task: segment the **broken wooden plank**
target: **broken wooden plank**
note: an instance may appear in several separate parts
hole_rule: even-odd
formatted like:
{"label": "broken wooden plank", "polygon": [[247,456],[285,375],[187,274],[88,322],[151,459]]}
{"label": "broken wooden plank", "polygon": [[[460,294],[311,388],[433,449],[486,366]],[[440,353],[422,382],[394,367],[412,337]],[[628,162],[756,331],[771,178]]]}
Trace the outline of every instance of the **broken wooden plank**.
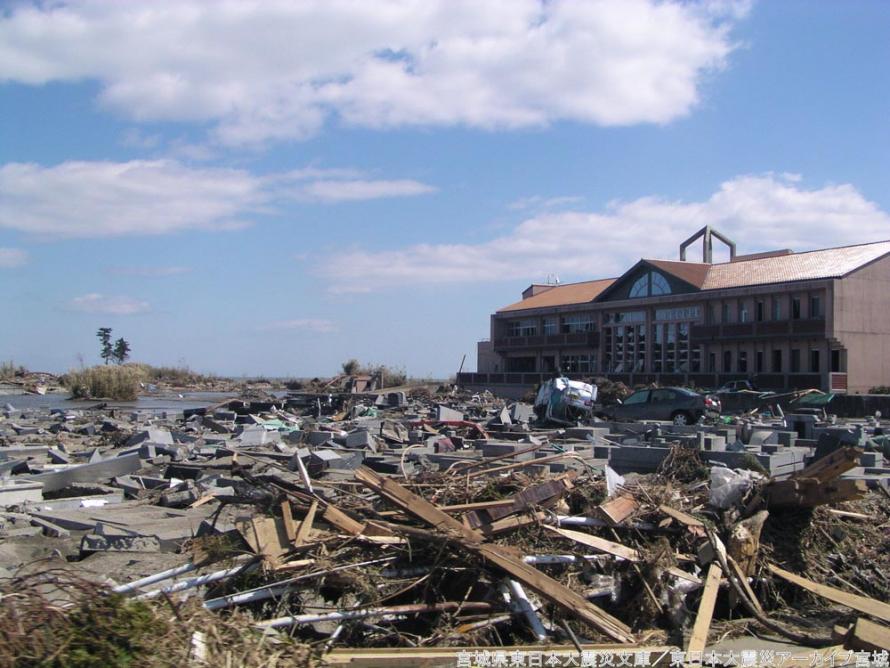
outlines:
{"label": "broken wooden plank", "polygon": [[890,606],[886,603],[862,596],[849,593],[839,589],[811,581],[772,564],[768,564],[768,569],[774,574],[789,582],[797,585],[816,595],[844,606],[885,621],[890,621]]}
{"label": "broken wooden plank", "polygon": [[529,513],[513,516],[509,516],[491,523],[482,525],[475,528],[487,538],[538,523],[543,523],[547,518],[547,514],[541,511],[534,513]]}
{"label": "broken wooden plank", "polygon": [[255,517],[247,521],[236,523],[236,528],[251,548],[255,554],[260,555],[273,566],[280,562],[280,558],[290,550],[290,538],[285,529],[283,520],[271,517]]}
{"label": "broken wooden plank", "polygon": [[639,503],[631,495],[620,495],[599,505],[596,511],[602,518],[613,525],[618,525],[633,515],[639,507]]}
{"label": "broken wooden plank", "polygon": [[552,532],[578,543],[591,547],[597,551],[613,555],[634,563],[642,560],[641,556],[637,550],[612,541],[578,531],[571,530],[548,526],[547,529]]}
{"label": "broken wooden plank", "polygon": [[890,628],[875,623],[865,618],[859,618],[850,630],[843,645],[847,648],[862,651],[877,652],[886,651],[890,652]]}
{"label": "broken wooden plank", "polygon": [[718,562],[712,562],[709,567],[696,618],[686,649],[687,656],[691,653],[700,653],[704,651],[707,643],[708,631],[710,627],[720,583],[722,571]]}
{"label": "broken wooden plank", "polygon": [[299,546],[305,544],[308,540],[311,532],[319,502],[313,500],[307,513],[301,523],[294,539],[294,545]]}
{"label": "broken wooden plank", "polygon": [[791,508],[810,508],[823,505],[863,498],[868,492],[866,481],[845,479],[822,482],[815,478],[806,478],[771,482],[766,488],[765,495],[768,507],[772,509]]}
{"label": "broken wooden plank", "polygon": [[863,450],[852,446],[847,446],[838,449],[826,456],[812,463],[803,469],[790,475],[791,480],[811,478],[823,483],[834,480],[844,473],[858,466]]}
{"label": "broken wooden plank", "polygon": [[364,525],[350,517],[334,505],[328,504],[322,514],[322,518],[331,525],[340,530],[352,535],[361,535]]}
{"label": "broken wooden plank", "polygon": [[281,502],[281,507],[282,517],[286,532],[292,542],[296,539],[297,528],[293,518],[291,506],[289,501],[286,499]]}
{"label": "broken wooden plank", "polygon": [[571,482],[576,476],[575,471],[563,476],[528,488],[510,497],[510,504],[476,510],[467,514],[467,518],[471,527],[476,528],[496,521],[502,518],[528,510],[534,506],[549,507],[555,504],[572,486]]}
{"label": "broken wooden plank", "polygon": [[659,510],[664,514],[687,527],[704,527],[703,522],[688,514],[666,505],[660,505]]}
{"label": "broken wooden plank", "polygon": [[[742,570],[740,566],[731,556],[727,555],[727,562],[733,574],[747,596],[752,606],[761,614],[765,614],[759,601],[749,583],[748,578]],[[730,593],[735,594],[732,590]]]}
{"label": "broken wooden plank", "polygon": [[366,467],[361,467],[355,471],[355,478],[388,500],[436,528],[450,540],[457,542],[507,573],[538,594],[567,612],[618,641],[630,643],[636,641],[629,627],[557,581],[522,561],[522,556],[507,547],[484,543],[482,534],[466,527],[425,499],[411,492],[393,480],[384,478]]}

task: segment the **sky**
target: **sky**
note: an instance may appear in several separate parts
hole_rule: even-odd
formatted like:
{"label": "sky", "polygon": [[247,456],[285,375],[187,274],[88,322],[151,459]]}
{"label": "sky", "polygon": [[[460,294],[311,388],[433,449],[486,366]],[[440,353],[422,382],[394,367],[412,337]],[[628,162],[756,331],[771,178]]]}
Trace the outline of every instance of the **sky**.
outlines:
{"label": "sky", "polygon": [[518,300],[525,286],[557,277],[561,283],[620,275],[641,257],[677,259],[679,243],[706,224],[736,240],[740,254],[782,248],[804,250],[890,239],[890,4],[884,0],[686,0],[251,0],[55,1],[0,3],[0,360],[54,373],[100,361],[96,330],[106,326],[131,343],[134,360],[227,375],[310,376],[335,374],[347,358],[402,368],[411,376],[442,378],[475,367],[475,342],[488,337],[490,313]]}

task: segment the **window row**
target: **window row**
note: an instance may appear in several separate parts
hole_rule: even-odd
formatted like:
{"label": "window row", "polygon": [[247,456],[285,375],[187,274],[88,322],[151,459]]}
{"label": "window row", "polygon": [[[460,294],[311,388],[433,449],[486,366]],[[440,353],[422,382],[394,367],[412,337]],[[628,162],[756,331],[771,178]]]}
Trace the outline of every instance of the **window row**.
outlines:
{"label": "window row", "polygon": [[[724,301],[720,303],[720,317],[719,322],[724,323],[738,322],[742,323],[755,321],[762,322],[768,319],[774,321],[787,319],[798,320],[804,317],[802,297],[793,296],[789,298],[781,297],[772,297],[769,302],[765,299],[757,299],[752,302],[745,300],[739,300],[734,304],[730,301]],[[808,307],[806,317],[812,319],[825,317],[821,295],[810,295],[806,303]],[[717,303],[713,301],[707,305],[707,324],[715,324],[719,321],[716,317]]]}
{"label": "window row", "polygon": [[722,351],[720,369],[717,368],[717,353],[709,353],[708,372],[735,373],[783,373],[787,371],[791,373],[809,372],[814,373],[822,373],[822,360],[821,351],[817,349],[810,349],[808,353],[798,348],[790,349],[789,367],[785,368],[784,350],[780,349],[774,349],[768,353],[761,350],[755,351],[751,360],[748,351],[742,350],[737,351],[727,350]]}

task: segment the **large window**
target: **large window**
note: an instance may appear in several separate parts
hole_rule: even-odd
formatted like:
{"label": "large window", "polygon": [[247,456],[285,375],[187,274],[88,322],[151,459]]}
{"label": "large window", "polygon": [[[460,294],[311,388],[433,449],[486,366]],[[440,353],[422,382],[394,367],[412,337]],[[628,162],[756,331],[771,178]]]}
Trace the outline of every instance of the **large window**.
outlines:
{"label": "large window", "polygon": [[822,313],[821,300],[820,296],[816,295],[810,297],[810,303],[809,318],[818,318],[822,317]]}
{"label": "large window", "polygon": [[550,317],[545,317],[543,321],[543,334],[546,336],[554,335],[558,334],[558,318],[554,316]]}
{"label": "large window", "polygon": [[791,317],[796,320],[801,318],[801,302],[800,298],[796,297],[792,297],[791,302]]}
{"label": "large window", "polygon": [[820,364],[820,351],[817,349],[810,349],[810,371],[814,373],[818,373],[821,371]]}
{"label": "large window", "polygon": [[797,373],[801,371],[801,353],[800,349],[792,349],[791,354],[790,371],[793,373]]}
{"label": "large window", "polygon": [[630,298],[636,298],[650,296],[655,296],[671,294],[671,288],[666,278],[658,272],[652,271],[645,274],[635,281],[631,288],[629,295]]}
{"label": "large window", "polygon": [[527,320],[517,320],[509,321],[507,334],[509,337],[532,336],[537,335],[537,325],[536,320],[529,319]]}
{"label": "large window", "polygon": [[782,366],[782,351],[779,349],[774,349],[772,352],[772,369],[771,369],[773,373],[780,373],[783,371]]}
{"label": "large window", "polygon": [[561,331],[564,333],[591,332],[595,329],[592,315],[588,314],[566,315],[563,318]]}
{"label": "large window", "polygon": [[596,371],[595,357],[592,355],[562,355],[560,359],[560,364],[561,368],[564,373],[588,373]]}

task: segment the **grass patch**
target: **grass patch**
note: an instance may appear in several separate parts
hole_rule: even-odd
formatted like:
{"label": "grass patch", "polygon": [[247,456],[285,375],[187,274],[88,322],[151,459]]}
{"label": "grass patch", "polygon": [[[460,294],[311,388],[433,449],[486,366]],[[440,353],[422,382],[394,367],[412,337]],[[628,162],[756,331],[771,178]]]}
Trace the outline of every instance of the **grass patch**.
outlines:
{"label": "grass patch", "polygon": [[19,376],[23,376],[27,374],[27,370],[24,366],[16,365],[12,360],[8,361],[0,362],[0,380],[12,380]]}
{"label": "grass patch", "polygon": [[[307,647],[284,638],[270,639],[252,629],[252,617],[238,611],[222,616],[204,610],[196,600],[180,604],[170,599],[136,601],[77,578],[67,571],[60,570],[19,577],[5,582],[0,589],[0,665],[21,668],[159,667],[196,665],[219,666],[311,666],[314,662]],[[206,654],[206,664],[195,663],[195,632],[200,632]]]}
{"label": "grass patch", "polygon": [[136,399],[141,388],[140,383],[144,382],[145,378],[141,365],[128,365],[118,366],[96,366],[80,370],[73,370],[61,378],[62,384],[72,393],[73,398],[104,398],[122,401],[131,401]]}

